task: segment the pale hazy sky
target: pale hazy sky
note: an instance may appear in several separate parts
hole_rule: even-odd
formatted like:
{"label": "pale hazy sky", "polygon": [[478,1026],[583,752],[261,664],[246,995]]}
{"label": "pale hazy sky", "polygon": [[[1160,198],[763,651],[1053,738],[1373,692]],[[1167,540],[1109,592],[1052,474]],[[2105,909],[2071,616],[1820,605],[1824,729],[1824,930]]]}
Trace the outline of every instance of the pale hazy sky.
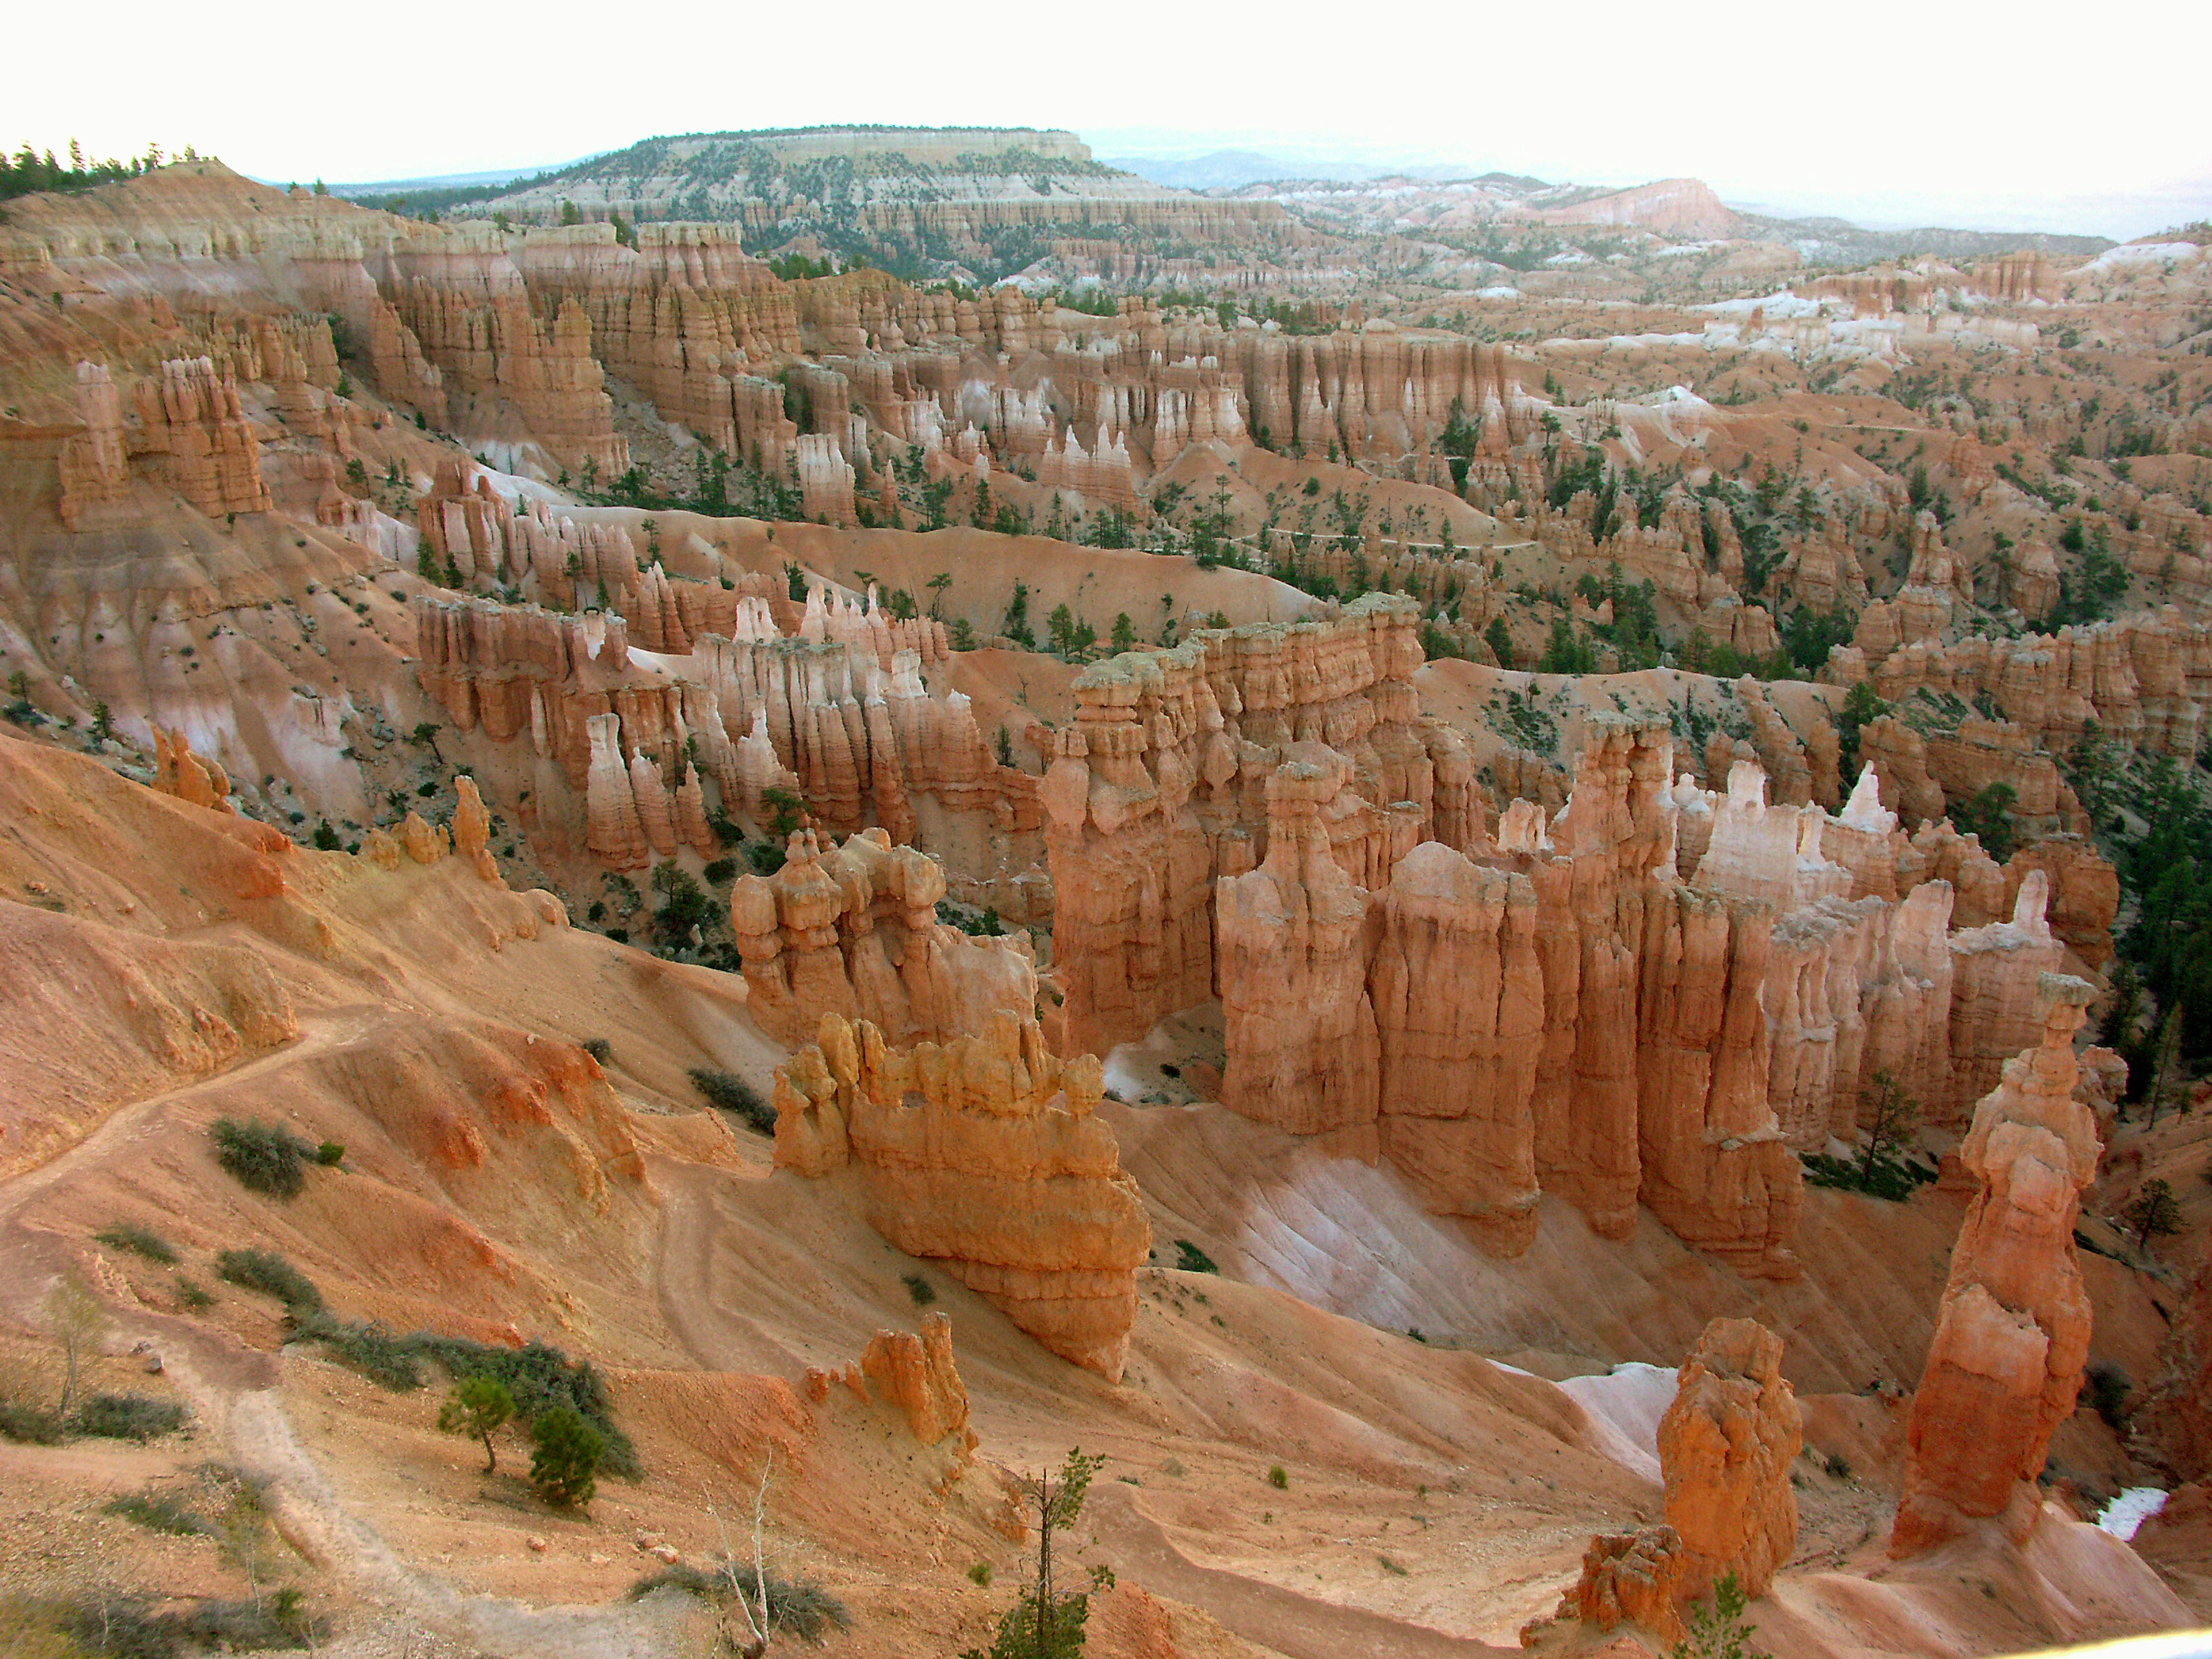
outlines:
{"label": "pale hazy sky", "polygon": [[850,122],[1073,127],[1104,155],[1194,153],[1226,145],[1364,159],[1456,162],[1588,183],[1698,175],[1733,202],[1844,213],[1867,222],[2005,225],[2134,235],[2212,211],[2212,8],[2203,0],[2107,0],[2088,6],[1925,1],[1894,5],[1595,3],[1146,5],[842,3],[480,5],[469,0],[184,5],[126,1],[93,9],[27,4],[11,21],[0,143],[62,149],[74,135],[99,155],[191,143],[259,178],[360,181],[565,161],[658,133]]}

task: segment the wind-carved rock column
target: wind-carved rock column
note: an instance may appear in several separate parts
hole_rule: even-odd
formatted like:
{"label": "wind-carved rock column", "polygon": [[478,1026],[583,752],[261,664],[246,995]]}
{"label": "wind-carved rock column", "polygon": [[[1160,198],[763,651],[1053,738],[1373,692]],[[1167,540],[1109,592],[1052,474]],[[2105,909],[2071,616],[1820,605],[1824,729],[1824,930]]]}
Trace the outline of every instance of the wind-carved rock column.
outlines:
{"label": "wind-carved rock column", "polygon": [[1201,747],[1200,763],[1217,785],[1235,775],[1236,762],[1219,737],[1220,717],[1202,674],[1206,646],[1196,641],[1174,653],[1123,654],[1089,670],[1076,681],[1077,720],[1056,734],[1054,759],[1042,786],[1054,887],[1054,947],[1066,984],[1068,1047],[1100,1051],[1143,1036],[1161,1017],[1208,1000],[1213,985],[1213,922],[1207,902],[1215,861],[1204,832],[1188,806],[1196,776],[1177,748],[1164,746],[1173,725],[1166,712],[1146,720],[1139,704],[1159,701],[1171,673],[1182,683],[1214,741]]}
{"label": "wind-carved rock column", "polygon": [[1684,1640],[1681,1607],[1707,1592],[1722,1575],[1733,1573],[1749,1598],[1763,1595],[1794,1553],[1798,1518],[1789,1471],[1802,1446],[1802,1414],[1790,1384],[1780,1375],[1781,1340],[1753,1320],[1712,1320],[1678,1370],[1678,1392],[1658,1425],[1657,1443],[1665,1491],[1665,1522],[1591,1539],[1580,1582],[1564,1596],[1558,1613],[1609,1630],[1624,1621],[1637,1622],[1670,1643]]}
{"label": "wind-carved rock column", "polygon": [[1930,1105],[1960,1109],[1995,1086],[2012,1056],[2034,1042],[2044,1015],[2039,1001],[2040,979],[2060,969],[2065,947],[2053,936],[2045,915],[2049,878],[2042,869],[2031,869],[2021,880],[2011,920],[1961,931],[1948,940],[1954,975],[1950,1006],[1950,1067],[1944,1086],[1929,1097]]}
{"label": "wind-carved rock column", "polygon": [[1676,886],[1654,886],[1646,900],[1638,1052],[1640,1197],[1677,1235],[1754,1274],[1794,1279],[1800,1269],[1790,1249],[1803,1197],[1801,1169],[1779,1131],[1768,1100],[1769,1047],[1761,995],[1773,915],[1765,902]]}
{"label": "wind-carved rock column", "polygon": [[2092,1110],[2074,1097],[2078,1070],[2073,1040],[2095,991],[2086,981],[2046,972],[2038,982],[2040,1045],[2005,1062],[2002,1083],[1979,1102],[1960,1158],[1982,1184],[1961,1227],[1925,1369],[1911,1411],[1905,1485],[1889,1545],[1893,1557],[1936,1546],[1976,1521],[2000,1518],[2014,1542],[2025,1542],[2041,1511],[2036,1482],[2054,1430],[2074,1410],[2090,1341],[2092,1309],[2074,1239],[2081,1191],[2094,1176],[2100,1149]]}
{"label": "wind-carved rock column", "polygon": [[1370,908],[1380,925],[1367,986],[1381,1043],[1380,1130],[1382,1151],[1432,1211],[1469,1218],[1492,1251],[1515,1256],[1534,1242],[1538,1220],[1532,1098],[1544,1017],[1543,988],[1535,944],[1537,910],[1534,890],[1524,875],[1480,866],[1447,846],[1425,842],[1402,860]]}
{"label": "wind-carved rock column", "polygon": [[[1535,1092],[1536,1157],[1543,1185],[1573,1202],[1601,1235],[1623,1238],[1635,1229],[1640,1173],[1638,1117],[1638,949],[1644,930],[1644,906],[1655,877],[1673,872],[1672,745],[1665,732],[1639,729],[1623,719],[1597,715],[1580,757],[1570,802],[1549,827],[1550,847],[1516,856],[1536,890],[1547,1018]],[[1501,826],[1500,850],[1520,842],[1527,826],[1517,823],[1510,837]]]}
{"label": "wind-carved rock column", "polygon": [[1328,768],[1291,761],[1267,777],[1267,854],[1260,868],[1218,883],[1216,906],[1227,1061],[1221,1102],[1242,1115],[1299,1134],[1349,1130],[1343,1150],[1371,1161],[1376,1158],[1380,1048],[1374,1011],[1368,996],[1364,933],[1369,896],[1337,864],[1321,813],[1339,787]]}
{"label": "wind-carved rock column", "polygon": [[1802,1415],[1791,1386],[1781,1375],[1782,1340],[1754,1321],[1726,1318],[1711,1321],[1678,1371],[1678,1393],[1658,1426],[1658,1449],[1666,1489],[1665,1517],[1680,1536],[1687,1563],[1681,1591],[1691,1599],[1701,1595],[1723,1574],[1734,1573],[1748,1597],[1762,1595],[1795,1551],[1798,1516],[1789,1475],[1802,1445]]}
{"label": "wind-carved rock column", "polygon": [[942,866],[915,848],[893,845],[881,829],[872,829],[830,847],[811,829],[791,836],[786,864],[773,877],[744,876],[731,890],[731,920],[750,994],[748,1012],[764,1034],[789,1047],[802,1043],[827,1013],[872,1019],[896,1042],[946,1041],[1005,1011],[1027,1018],[1035,1012],[1036,975],[1029,936],[1018,931],[1006,937],[973,939],[935,919],[935,905],[946,891]]}
{"label": "wind-carved rock column", "polygon": [[1135,1184],[1121,1170],[1112,1130],[1092,1113],[1103,1092],[1101,1062],[1086,1054],[1061,1061],[1047,1049],[1036,1021],[1003,1012],[991,1015],[981,1035],[902,1050],[888,1046],[876,1026],[824,1014],[816,1043],[801,1049],[775,1076],[776,1165],[812,1177],[856,1166],[870,1224],[907,1254],[935,1259],[1052,1352],[1118,1382],[1135,1315],[1134,1273],[1151,1252],[1151,1228]]}
{"label": "wind-carved rock column", "polygon": [[640,868],[650,861],[646,835],[633,793],[631,772],[620,754],[620,716],[610,714],[590,717],[585,722],[592,755],[586,779],[586,846],[612,869]]}
{"label": "wind-carved rock column", "polygon": [[504,888],[505,881],[489,848],[489,816],[471,775],[458,773],[453,780],[458,801],[451,829],[454,854],[470,861],[482,880]]}

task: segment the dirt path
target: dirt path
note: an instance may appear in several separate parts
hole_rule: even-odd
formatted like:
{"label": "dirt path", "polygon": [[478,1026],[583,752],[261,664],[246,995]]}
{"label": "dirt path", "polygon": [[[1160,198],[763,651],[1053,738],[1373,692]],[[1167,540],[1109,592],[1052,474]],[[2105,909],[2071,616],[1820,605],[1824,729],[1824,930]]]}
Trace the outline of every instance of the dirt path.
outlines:
{"label": "dirt path", "polygon": [[1431,1629],[1309,1596],[1273,1583],[1196,1563],[1183,1554],[1125,1487],[1109,1486],[1094,1490],[1083,1518],[1097,1541],[1112,1553],[1117,1572],[1153,1593],[1204,1610],[1235,1634],[1292,1659],[1340,1659],[1356,1653],[1364,1659],[1481,1659],[1509,1651],[1478,1641],[1452,1638]]}
{"label": "dirt path", "polygon": [[[272,1520],[285,1540],[313,1565],[347,1578],[359,1595],[488,1655],[504,1659],[666,1659],[686,1609],[668,1599],[647,1606],[534,1607],[501,1598],[459,1595],[447,1583],[405,1565],[371,1525],[353,1514],[295,1435],[280,1395],[283,1356],[256,1351],[191,1322],[127,1303],[112,1306],[112,1342],[125,1348],[143,1340],[161,1357],[164,1370],[238,1468],[268,1482]],[[303,1018],[298,1040],[243,1065],[121,1107],[84,1139],[46,1164],[0,1184],[0,1293],[7,1313],[35,1328],[46,1285],[72,1257],[71,1242],[25,1218],[33,1202],[74,1177],[127,1158],[161,1127],[171,1108],[227,1091],[262,1073],[360,1040],[386,1015],[381,1005],[361,1005]]]}

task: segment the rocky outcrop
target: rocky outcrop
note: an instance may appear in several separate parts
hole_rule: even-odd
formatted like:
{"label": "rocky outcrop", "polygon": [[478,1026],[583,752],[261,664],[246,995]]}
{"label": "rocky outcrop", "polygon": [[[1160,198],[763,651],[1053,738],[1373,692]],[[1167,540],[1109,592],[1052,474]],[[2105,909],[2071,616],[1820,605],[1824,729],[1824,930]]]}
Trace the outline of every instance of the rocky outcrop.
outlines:
{"label": "rocky outcrop", "polygon": [[772,877],[742,876],[731,890],[731,920],[749,991],[748,1013],[764,1033],[787,1047],[803,1043],[829,1014],[867,1020],[896,1043],[947,1042],[1002,1013],[1029,1020],[1035,1013],[1036,981],[1029,937],[1018,931],[1005,938],[972,938],[936,919],[936,904],[945,894],[945,874],[936,861],[876,828],[828,847],[811,829],[792,835],[786,862]]}
{"label": "rocky outcrop", "polygon": [[1055,951],[1066,991],[1068,1043],[1099,1050],[1141,1036],[1163,1016],[1206,1000],[1213,989],[1216,880],[1254,871],[1267,854],[1268,781],[1285,760],[1318,767],[1340,781],[1325,821],[1331,854],[1355,885],[1381,888],[1396,860],[1426,838],[1463,848],[1479,843],[1483,826],[1469,758],[1459,736],[1421,716],[1410,676],[1419,664],[1419,607],[1404,598],[1369,594],[1329,621],[1203,631],[1174,650],[1125,653],[1087,671],[1076,680],[1077,720],[1055,733],[1055,756],[1042,787],[1055,897]]}
{"label": "rocky outcrop", "polygon": [[873,1024],[824,1014],[817,1037],[776,1073],[776,1165],[812,1178],[853,1168],[871,1224],[907,1254],[936,1260],[1051,1352],[1118,1381],[1135,1314],[1135,1272],[1150,1253],[1151,1229],[1134,1183],[1121,1171],[1113,1132],[1093,1114],[1103,1091],[1101,1066],[1092,1055],[1061,1060],[1048,1051],[1036,1022],[1001,1011],[977,1023],[981,1034],[904,1049],[890,1046]]}
{"label": "rocky outcrop", "polygon": [[1544,1018],[1544,988],[1536,941],[1538,911],[1534,886],[1523,876],[1478,865],[1440,842],[1422,842],[1398,863],[1388,886],[1370,903],[1370,930],[1376,942],[1367,970],[1367,988],[1380,1043],[1379,1125],[1381,1150],[1433,1212],[1465,1217],[1496,1254],[1516,1255],[1534,1240],[1540,1192],[1534,1158],[1533,1095]]}
{"label": "rocky outcrop", "polygon": [[611,714],[595,716],[584,722],[591,747],[586,786],[587,847],[611,868],[641,868],[650,861],[648,843],[634,794],[630,770],[623,763],[619,742],[620,717]]}
{"label": "rocky outcrop", "polygon": [[[941,623],[889,618],[871,596],[864,605],[815,590],[803,611],[781,599],[782,585],[751,574],[724,582],[671,577],[656,563],[640,569],[626,533],[511,513],[480,477],[471,489],[454,468],[419,505],[425,543],[469,580],[494,577],[589,595],[601,590],[629,612],[565,615],[536,606],[421,595],[415,601],[418,680],[463,730],[480,729],[500,743],[522,739],[559,763],[559,781],[586,795],[587,849],[619,869],[681,843],[711,851],[707,824],[718,811],[769,821],[764,792],[787,790],[817,822],[842,835],[876,823],[908,840],[937,811],[986,817],[991,831],[1034,836],[1043,820],[1035,777],[995,760],[963,693],[928,689],[921,671],[948,655]],[[776,604],[797,633],[779,631]],[[636,814],[639,841],[625,825]]]}
{"label": "rocky outcrop", "polygon": [[94,527],[106,521],[127,496],[130,477],[118,391],[106,366],[81,361],[75,370],[76,405],[85,429],[67,438],[57,462],[59,486],[56,508],[64,525],[72,530]]}
{"label": "rocky outcrop", "polygon": [[1733,1574],[1748,1597],[1761,1596],[1795,1552],[1798,1519],[1790,1469],[1802,1445],[1802,1416],[1790,1384],[1781,1376],[1782,1340],[1755,1321],[1716,1318],[1678,1370],[1678,1392],[1658,1426],[1658,1449],[1666,1489],[1665,1517],[1680,1539],[1684,1560],[1680,1594],[1699,1597],[1723,1574]]}
{"label": "rocky outcrop", "polygon": [[140,421],[134,449],[150,456],[156,475],[207,517],[270,511],[272,502],[261,475],[258,445],[245,417],[234,375],[218,373],[210,358],[163,362],[159,381],[139,381],[134,394]]}
{"label": "rocky outcrop", "polygon": [[2118,914],[2120,893],[2117,872],[2089,841],[2075,836],[2054,836],[2039,840],[2014,854],[2002,866],[2007,914],[2015,906],[2029,871],[2043,871],[2047,881],[2045,914],[2051,933],[2089,969],[2100,971],[2113,955],[2112,928]]}
{"label": "rocky outcrop", "polygon": [[2072,1042],[2094,992],[2081,980],[2045,973],[2038,985],[2039,1043],[2004,1064],[2002,1081],[1980,1101],[1959,1157],[1980,1185],[1960,1231],[1929,1353],[1909,1419],[1907,1468],[1889,1550],[1899,1557],[1939,1544],[1973,1522],[2000,1518],[2015,1541],[2023,1541],[2041,1512],[2034,1479],[2043,1468],[2051,1433],[2075,1407],[2089,1344],[2092,1310],[2074,1239],[2081,1191],[2094,1176],[2100,1150],[2092,1111],[2075,1098],[2077,1065]]}
{"label": "rocky outcrop", "polygon": [[505,886],[496,862],[489,849],[489,815],[483,802],[472,776],[461,773],[453,780],[458,801],[451,828],[454,854],[471,863],[480,878],[492,884]]}
{"label": "rocky outcrop", "polygon": [[1640,1200],[1679,1236],[1754,1274],[1788,1279],[1799,1271],[1792,1249],[1803,1193],[1798,1163],[1782,1136],[1769,1097],[1769,1037],[1761,1000],[1773,913],[1763,904],[1677,885],[1658,885],[1645,898],[1636,1043]]}
{"label": "rocky outcrop", "polygon": [[1381,1055],[1374,1012],[1367,994],[1364,939],[1369,894],[1348,876],[1334,858],[1321,812],[1340,794],[1339,781],[1326,766],[1291,761],[1267,777],[1267,856],[1258,869],[1221,881],[1218,900],[1218,953],[1228,1062],[1221,1087],[1224,1105],[1297,1134],[1346,1130],[1346,1149],[1373,1161]]}
{"label": "rocky outcrop", "polygon": [[230,784],[223,768],[216,760],[195,754],[183,732],[165,728],[157,724],[154,728],[155,763],[153,788],[196,805],[227,812],[237,810],[229,803]]}
{"label": "rocky outcrop", "polygon": [[1687,1596],[1686,1581],[1690,1564],[1679,1534],[1669,1525],[1642,1525],[1628,1533],[1594,1535],[1586,1550],[1580,1580],[1563,1596],[1556,1616],[1576,1619],[1608,1632],[1626,1622],[1642,1626],[1666,1642],[1682,1642],[1688,1633],[1680,1611]]}
{"label": "rocky outcrop", "polygon": [[2011,919],[1961,931],[1948,939],[1954,975],[1950,1008],[1950,1069],[1942,1086],[1923,1099],[1936,1119],[1960,1111],[1996,1085],[2012,1056],[2034,1043],[2045,1022],[2041,981],[2061,968],[2065,949],[2053,935],[2044,915],[2049,882],[2042,869],[2030,869],[2021,881]]}
{"label": "rocky outcrop", "polygon": [[2106,621],[2008,640],[1978,636],[1875,648],[1838,648],[1822,676],[1844,685],[1865,678],[1885,701],[1900,702],[1923,690],[1966,705],[1992,708],[2024,734],[2034,752],[2062,757],[2094,723],[2103,738],[2157,754],[2192,757],[2202,744],[2206,704],[2212,700],[2212,638],[2174,605]]}
{"label": "rocky outcrop", "polygon": [[950,1317],[940,1311],[923,1314],[918,1334],[878,1329],[870,1340],[859,1360],[839,1370],[809,1366],[802,1383],[805,1393],[817,1406],[829,1401],[835,1387],[842,1386],[858,1400],[886,1407],[902,1416],[913,1437],[923,1446],[935,1446],[957,1437],[956,1450],[964,1468],[979,1441],[969,1426],[969,1401],[955,1362]]}

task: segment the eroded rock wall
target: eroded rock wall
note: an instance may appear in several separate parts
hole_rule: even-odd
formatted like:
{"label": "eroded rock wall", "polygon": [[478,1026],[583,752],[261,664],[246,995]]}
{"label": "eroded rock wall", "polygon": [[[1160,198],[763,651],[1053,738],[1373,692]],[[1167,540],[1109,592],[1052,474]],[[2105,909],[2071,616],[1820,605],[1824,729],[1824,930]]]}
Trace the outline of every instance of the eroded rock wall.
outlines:
{"label": "eroded rock wall", "polygon": [[849,1166],[855,1170],[871,1224],[906,1253],[938,1261],[1054,1353],[1118,1381],[1135,1314],[1135,1271],[1150,1254],[1152,1230],[1133,1182],[1121,1171],[1113,1132],[1092,1113],[1103,1090],[1100,1062],[1089,1054],[1062,1060],[1048,1050],[1036,1022],[1001,1011],[977,1023],[980,1034],[904,1048],[891,1046],[874,1024],[825,1013],[817,1038],[776,1073],[776,1165],[816,1178]]}

